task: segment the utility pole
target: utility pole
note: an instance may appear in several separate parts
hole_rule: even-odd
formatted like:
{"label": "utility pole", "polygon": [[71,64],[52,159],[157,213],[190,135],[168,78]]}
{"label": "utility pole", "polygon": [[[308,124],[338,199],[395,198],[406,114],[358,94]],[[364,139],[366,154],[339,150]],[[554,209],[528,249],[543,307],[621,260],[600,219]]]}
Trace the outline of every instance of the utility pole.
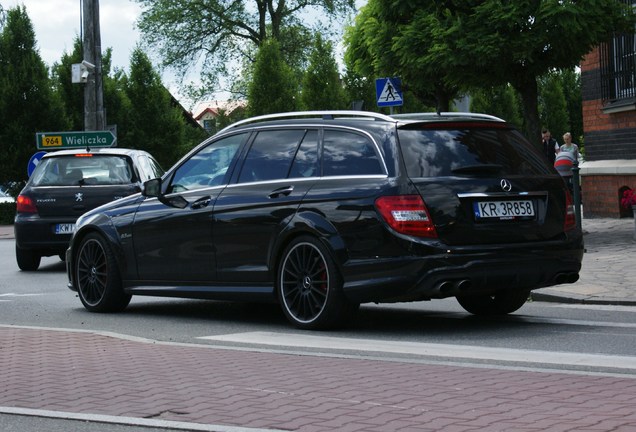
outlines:
{"label": "utility pole", "polygon": [[101,50],[101,42],[99,12],[99,0],[82,0],[83,10],[83,64],[90,72],[85,85],[84,96],[84,129],[87,131],[98,131],[105,130],[105,115],[103,103],[102,65]]}

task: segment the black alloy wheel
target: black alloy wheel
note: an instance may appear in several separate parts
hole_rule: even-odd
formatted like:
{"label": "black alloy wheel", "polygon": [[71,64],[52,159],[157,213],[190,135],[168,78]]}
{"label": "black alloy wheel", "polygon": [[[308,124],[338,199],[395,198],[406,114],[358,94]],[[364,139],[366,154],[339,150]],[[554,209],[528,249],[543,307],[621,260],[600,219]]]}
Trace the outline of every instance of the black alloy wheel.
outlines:
{"label": "black alloy wheel", "polygon": [[315,239],[307,236],[296,238],[285,250],[278,274],[278,292],[283,311],[290,322],[300,329],[322,329],[331,328],[342,325],[354,315],[359,305],[348,302],[342,293],[342,281],[338,270],[325,247]]}
{"label": "black alloy wheel", "polygon": [[506,290],[497,292],[491,295],[458,296],[457,300],[462,307],[470,313],[477,315],[503,315],[511,313],[522,307],[526,302],[529,296],[529,290]]}
{"label": "black alloy wheel", "polygon": [[74,278],[80,299],[87,310],[95,312],[114,312],[123,310],[131,300],[131,295],[123,293],[121,278],[113,253],[105,239],[100,234],[90,233],[80,243],[76,257]]}

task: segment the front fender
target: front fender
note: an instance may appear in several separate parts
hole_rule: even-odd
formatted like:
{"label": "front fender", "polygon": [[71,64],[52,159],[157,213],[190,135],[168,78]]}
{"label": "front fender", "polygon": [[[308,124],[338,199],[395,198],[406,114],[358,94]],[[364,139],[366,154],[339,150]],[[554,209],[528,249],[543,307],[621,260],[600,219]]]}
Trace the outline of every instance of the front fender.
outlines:
{"label": "front fender", "polygon": [[[78,248],[84,238],[90,233],[98,233],[104,237],[111,248],[116,259],[117,265],[121,275],[127,274],[128,267],[122,245],[119,233],[111,218],[103,213],[95,213],[83,219],[81,224],[72,237],[69,248],[70,253],[67,257],[71,259],[71,262],[75,263],[77,254]],[[69,277],[73,277],[73,272],[69,271]],[[74,285],[77,281],[72,281]]]}

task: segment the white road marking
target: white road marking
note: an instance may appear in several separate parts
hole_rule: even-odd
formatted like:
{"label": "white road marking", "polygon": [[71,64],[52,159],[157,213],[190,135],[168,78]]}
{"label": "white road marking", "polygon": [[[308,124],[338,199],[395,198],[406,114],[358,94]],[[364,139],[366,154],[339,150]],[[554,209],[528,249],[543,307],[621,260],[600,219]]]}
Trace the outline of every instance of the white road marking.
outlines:
{"label": "white road marking", "polygon": [[568,365],[582,367],[591,367],[625,369],[636,371],[636,356],[625,356],[531,350],[429,343],[383,340],[360,339],[285,333],[263,332],[247,332],[233,334],[199,337],[205,340],[230,343],[237,343],[283,347],[321,349],[332,351],[372,352],[472,360],[494,360],[530,364],[555,365]]}

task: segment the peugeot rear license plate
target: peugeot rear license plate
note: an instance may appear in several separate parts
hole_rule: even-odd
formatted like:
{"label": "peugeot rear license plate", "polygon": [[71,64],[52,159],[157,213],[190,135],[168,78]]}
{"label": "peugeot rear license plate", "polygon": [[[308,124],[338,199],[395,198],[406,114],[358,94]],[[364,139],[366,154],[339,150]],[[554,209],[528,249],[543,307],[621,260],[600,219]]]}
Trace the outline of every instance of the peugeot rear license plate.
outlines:
{"label": "peugeot rear license plate", "polygon": [[514,200],[512,201],[477,201],[473,203],[473,207],[475,218],[478,220],[495,218],[502,220],[512,220],[522,218],[526,219],[533,218],[535,215],[533,201],[529,200]]}
{"label": "peugeot rear license plate", "polygon": [[55,234],[71,234],[73,233],[75,228],[75,224],[70,223],[68,224],[56,224],[55,227]]}

